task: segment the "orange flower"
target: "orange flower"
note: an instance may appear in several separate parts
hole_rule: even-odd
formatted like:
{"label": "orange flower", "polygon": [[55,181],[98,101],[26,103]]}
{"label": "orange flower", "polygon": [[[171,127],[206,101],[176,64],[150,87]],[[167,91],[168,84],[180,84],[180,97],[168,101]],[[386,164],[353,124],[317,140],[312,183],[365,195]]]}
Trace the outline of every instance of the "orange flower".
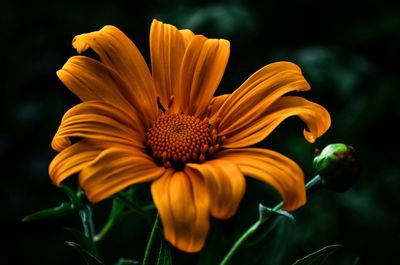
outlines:
{"label": "orange flower", "polygon": [[[321,106],[297,96],[283,96],[288,92],[309,90],[310,86],[304,78],[299,67],[290,62],[280,62],[267,65],[254,74],[232,93],[213,97],[223,75],[230,52],[230,42],[222,39],[212,39],[153,20],[150,33],[151,73],[137,47],[120,30],[112,26],[106,26],[99,31],[76,36],[72,43],[78,53],[91,49],[99,55],[100,61],[83,56],[72,56],[57,74],[68,88],[83,101],[66,112],[52,143],[53,148],[60,152],[50,164],[49,171],[52,181],[57,185],[72,174],[79,173],[79,181],[89,200],[95,203],[107,198],[133,184],[151,181],[151,193],[161,218],[165,238],[176,247],[187,252],[196,252],[202,249],[209,229],[209,216],[225,220],[234,215],[245,192],[245,176],[252,177],[270,185],[279,192],[284,201],[284,209],[293,210],[303,205],[306,200],[303,173],[297,164],[288,158],[274,151],[247,147],[261,141],[286,118],[297,115],[306,123],[308,130],[304,130],[304,137],[312,143],[330,127],[330,114]],[[71,144],[71,137],[80,141]]]}

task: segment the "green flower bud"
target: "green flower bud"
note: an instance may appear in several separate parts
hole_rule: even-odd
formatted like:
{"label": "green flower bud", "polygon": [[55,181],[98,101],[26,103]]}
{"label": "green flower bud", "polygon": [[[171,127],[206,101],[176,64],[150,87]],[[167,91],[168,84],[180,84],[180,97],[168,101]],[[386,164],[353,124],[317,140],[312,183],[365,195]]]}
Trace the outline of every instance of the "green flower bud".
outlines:
{"label": "green flower bud", "polygon": [[354,183],[359,176],[361,171],[360,161],[357,158],[353,147],[340,143],[335,144],[331,144],[325,147],[320,154],[315,157],[313,161],[313,166],[317,174],[321,176],[322,184],[328,188],[339,192],[343,192],[349,189]]}

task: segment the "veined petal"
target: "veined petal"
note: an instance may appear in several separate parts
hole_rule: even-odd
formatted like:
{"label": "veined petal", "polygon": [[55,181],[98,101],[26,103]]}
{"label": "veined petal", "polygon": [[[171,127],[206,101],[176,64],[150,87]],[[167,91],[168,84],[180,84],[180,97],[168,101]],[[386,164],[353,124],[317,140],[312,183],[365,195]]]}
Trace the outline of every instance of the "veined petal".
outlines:
{"label": "veined petal", "polygon": [[198,176],[189,172],[181,172],[183,171],[174,172],[173,169],[168,169],[163,176],[152,183],[151,190],[154,202],[159,212],[163,226],[164,236],[170,243],[179,249],[186,252],[197,252],[201,250],[204,244],[209,228],[209,210],[210,204],[208,192],[204,181]]}
{"label": "veined petal", "polygon": [[180,90],[177,96],[178,104],[182,105],[182,109],[185,114],[199,116],[206,110],[214,93],[220,82],[225,70],[228,61],[230,50],[230,44],[227,40],[219,39],[208,39],[201,35],[196,35],[190,42],[185,53],[180,73]]}
{"label": "veined petal", "polygon": [[129,186],[137,183],[148,182],[156,179],[164,173],[165,169],[166,168],[157,166],[149,156],[143,150],[131,147],[117,147],[104,150],[90,166],[84,168],[79,175],[80,186],[85,190],[87,198],[92,202],[97,202],[107,198]]}
{"label": "veined petal", "polygon": [[251,123],[260,117],[267,108],[276,100],[288,92],[293,91],[299,91],[311,89],[309,85],[302,75],[301,70],[297,65],[287,62],[279,62],[265,66],[254,74],[247,80],[235,91],[229,96],[216,114],[212,118],[220,117],[221,121],[220,126],[218,131],[220,135],[226,135],[232,132],[246,127]]}
{"label": "veined petal", "polygon": [[212,99],[210,103],[211,107],[210,114],[209,112],[209,117],[213,117],[215,113],[217,113],[224,103],[229,97],[230,94],[222,94],[224,95],[217,96]]}
{"label": "veined petal", "polygon": [[68,147],[59,153],[52,161],[49,166],[49,174],[52,181],[58,186],[60,186],[61,182],[68,177],[74,174],[79,172],[95,160],[95,159],[104,148],[101,144],[98,144],[94,142],[90,142],[86,140],[82,140]]}
{"label": "veined petal", "polygon": [[[126,92],[130,90],[127,85],[114,70],[95,60],[84,56],[73,56],[64,64],[63,68],[56,72],[61,81],[77,96],[83,101],[102,101],[118,107],[127,112],[137,112],[135,107],[128,102],[126,98]],[[144,118],[144,123],[147,123]]]}
{"label": "veined petal", "polygon": [[88,101],[78,104],[65,113],[59,128],[54,137],[52,143],[53,149],[60,151],[70,145],[69,137],[76,137],[97,140],[106,143],[116,143],[129,146],[134,146],[140,148],[144,147],[145,138],[143,129],[138,119],[133,112],[129,115],[117,108],[103,102]]}
{"label": "veined petal", "polygon": [[147,65],[143,57],[133,42],[121,31],[116,27],[108,25],[102,28],[101,30],[83,34],[77,36],[73,39],[72,44],[76,49],[79,54],[89,48],[93,49],[100,57],[101,62],[115,70],[129,87],[126,91],[124,95],[135,107],[141,108],[149,120],[153,120],[157,114],[156,99],[156,91]]}
{"label": "veined petal", "polygon": [[203,177],[207,186],[210,195],[211,203],[210,205],[211,215],[216,218],[223,219],[229,218],[235,214],[238,208],[240,202],[245,192],[246,182],[242,173],[236,164],[226,160],[215,159],[201,164],[187,164],[183,172],[189,172],[193,171]]}
{"label": "veined petal", "polygon": [[191,30],[187,29],[181,29],[183,30],[179,30],[182,36],[184,41],[185,46],[186,48],[194,37],[195,35]]}
{"label": "veined petal", "polygon": [[[157,92],[157,94],[160,98],[161,103],[166,107],[172,95],[176,96],[179,85],[179,77],[182,61],[185,51],[185,44],[184,39],[180,31],[174,26],[160,22],[154,19],[150,31],[150,47],[152,67],[152,75]],[[176,105],[176,104],[172,105],[173,109]]]}
{"label": "veined petal", "polygon": [[238,165],[239,168],[245,176],[253,177],[270,185],[279,192],[284,201],[284,209],[289,211],[297,208],[305,204],[306,200],[306,193],[303,173],[300,167],[290,159],[274,151],[256,148],[244,148],[242,149],[230,149],[222,151],[217,154],[217,158],[223,160],[227,160]]}
{"label": "veined petal", "polygon": [[246,126],[248,127],[233,131],[229,134],[224,142],[223,147],[230,148],[235,148],[248,146],[256,143],[266,138],[282,121],[291,116],[299,116],[306,124],[308,129],[304,129],[303,133],[307,141],[311,143],[315,142],[315,140],[326,132],[330,126],[331,122],[330,116],[327,110],[320,105],[309,101],[301,97],[291,96],[284,96],[275,101],[263,114],[260,118],[249,124]]}

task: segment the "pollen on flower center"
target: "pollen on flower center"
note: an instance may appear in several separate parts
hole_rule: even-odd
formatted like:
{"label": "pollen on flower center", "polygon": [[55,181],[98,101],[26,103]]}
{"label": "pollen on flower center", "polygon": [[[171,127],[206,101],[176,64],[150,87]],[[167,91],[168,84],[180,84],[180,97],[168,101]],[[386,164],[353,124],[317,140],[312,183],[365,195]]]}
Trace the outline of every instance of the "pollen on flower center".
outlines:
{"label": "pollen on flower center", "polygon": [[146,132],[147,142],[147,146],[151,151],[154,158],[164,164],[164,166],[169,167],[180,164],[184,164],[188,162],[203,162],[207,156],[210,156],[219,150],[219,143],[216,129],[210,128],[207,123],[193,116],[178,114],[170,114],[168,115],[164,115],[152,123],[152,127]]}

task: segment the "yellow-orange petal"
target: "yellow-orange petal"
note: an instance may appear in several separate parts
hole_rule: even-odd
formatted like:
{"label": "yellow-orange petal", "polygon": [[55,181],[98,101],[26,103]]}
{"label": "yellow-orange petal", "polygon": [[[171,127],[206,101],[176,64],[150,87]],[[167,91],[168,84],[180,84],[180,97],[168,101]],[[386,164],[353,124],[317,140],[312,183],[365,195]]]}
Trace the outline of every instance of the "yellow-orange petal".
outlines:
{"label": "yellow-orange petal", "polygon": [[181,29],[183,30],[179,30],[182,36],[184,41],[185,46],[186,48],[194,37],[195,35],[191,30],[187,29]]}
{"label": "yellow-orange petal", "polygon": [[103,102],[89,101],[78,104],[66,112],[58,129],[52,141],[52,146],[54,150],[60,151],[67,147],[70,143],[69,138],[75,137],[95,140],[110,144],[119,144],[141,148],[144,147],[145,138],[143,129],[140,128],[140,123],[133,113],[128,114],[113,106]]}
{"label": "yellow-orange petal", "polygon": [[193,171],[203,177],[207,186],[210,196],[211,203],[210,206],[211,215],[216,218],[223,219],[229,218],[235,214],[242,199],[245,192],[246,182],[242,173],[236,164],[226,160],[215,159],[201,164],[187,164],[183,172],[189,172]]}
{"label": "yellow-orange petal", "polygon": [[305,204],[306,200],[306,193],[303,173],[300,167],[292,160],[274,151],[256,148],[244,148],[242,149],[229,149],[222,151],[217,154],[217,159],[226,160],[236,164],[246,177],[247,176],[252,177],[268,184],[278,191],[284,201],[284,210],[293,210]]}
{"label": "yellow-orange petal", "polygon": [[149,156],[145,152],[143,149],[123,147],[113,147],[103,151],[90,166],[83,168],[79,176],[80,185],[85,191],[86,195],[91,202],[97,202],[107,198],[129,186],[137,183],[148,182],[156,179],[164,173],[165,169],[166,168],[157,166]]}
{"label": "yellow-orange petal", "polygon": [[102,101],[118,107],[127,112],[136,112],[134,106],[127,101],[126,93],[129,89],[126,83],[121,78],[117,72],[101,63],[93,59],[83,56],[72,56],[57,73],[57,74],[60,79],[69,89],[72,92],[83,101]]}
{"label": "yellow-orange petal", "polygon": [[186,114],[198,116],[204,113],[213,97],[213,95],[220,82],[225,70],[228,60],[230,52],[230,45],[229,41],[221,39],[208,39],[200,35],[196,35],[189,43],[184,56],[180,73],[180,90],[176,98],[183,107],[182,109]]}
{"label": "yellow-orange petal", "polygon": [[210,103],[211,107],[211,110],[209,114],[209,117],[213,117],[217,118],[213,115],[218,112],[221,107],[229,96],[231,94],[224,94],[222,95],[216,96],[212,99]]}
{"label": "yellow-orange petal", "polygon": [[[175,26],[163,23],[153,19],[150,32],[150,51],[151,57],[152,75],[157,93],[163,106],[167,107],[169,101],[171,96],[176,96],[179,85],[179,77],[182,61],[185,51],[185,44],[184,39],[180,31]],[[173,104],[172,107],[175,108],[177,104]]]}
{"label": "yellow-orange petal", "polygon": [[172,169],[168,169],[163,176],[152,183],[151,188],[152,196],[155,204],[159,212],[163,226],[164,235],[167,240],[178,249],[187,252],[197,252],[201,250],[206,239],[209,228],[209,210],[210,204],[208,192],[205,183],[199,176],[190,172],[184,172],[180,171],[176,172]]}
{"label": "yellow-orange petal", "polygon": [[75,36],[72,42],[78,53],[80,53],[90,48],[94,50],[99,55],[101,62],[115,70],[129,87],[126,91],[125,95],[129,102],[136,106],[141,108],[149,120],[153,120],[157,114],[156,97],[156,93],[149,69],[143,57],[133,42],[120,30],[113,26],[107,25],[100,30]]}
{"label": "yellow-orange petal", "polygon": [[89,165],[99,154],[103,150],[104,146],[93,142],[92,143],[86,140],[82,140],[70,146],[59,153],[51,162],[49,166],[49,174],[52,181],[58,186],[60,186],[61,182],[68,177],[81,171],[85,167]]}
{"label": "yellow-orange petal", "polygon": [[327,131],[331,123],[330,115],[326,109],[320,105],[309,101],[301,97],[291,96],[284,96],[275,101],[263,114],[260,118],[249,124],[244,128],[234,131],[228,135],[222,147],[231,148],[235,148],[248,146],[256,143],[264,139],[283,121],[290,116],[298,116],[303,121],[304,121],[307,127],[303,132],[305,137],[308,142],[312,143]]}
{"label": "yellow-orange petal", "polygon": [[302,75],[301,70],[297,65],[289,62],[277,62],[265,66],[255,73],[227,98],[218,112],[214,115],[221,118],[219,130],[219,135],[225,135],[246,127],[261,116],[262,114],[272,103],[283,95],[291,91],[299,91],[311,89],[309,85]]}

